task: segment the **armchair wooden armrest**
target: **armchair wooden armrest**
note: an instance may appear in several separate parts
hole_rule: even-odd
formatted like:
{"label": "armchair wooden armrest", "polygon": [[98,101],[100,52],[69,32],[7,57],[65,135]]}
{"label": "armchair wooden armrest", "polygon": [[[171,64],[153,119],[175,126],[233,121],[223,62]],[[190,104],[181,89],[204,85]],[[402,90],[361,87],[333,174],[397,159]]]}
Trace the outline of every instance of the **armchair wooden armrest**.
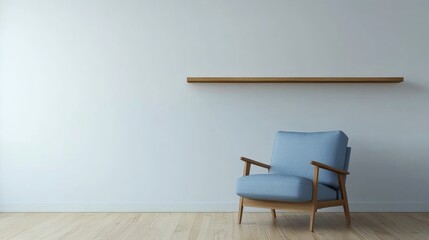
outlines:
{"label": "armchair wooden armrest", "polygon": [[[345,183],[345,176],[349,174],[349,172],[329,166],[325,164],[315,161],[311,161],[310,164],[314,165],[313,189],[312,200],[314,206],[311,218],[310,230],[313,231],[314,229],[314,218],[317,208],[320,208],[330,206],[336,206],[343,205],[344,210],[346,219],[349,226],[351,221],[347,195]],[[337,174],[339,186],[341,194],[341,200],[333,201],[319,202],[317,198],[318,194],[318,187],[319,169],[321,168],[333,172]]]}
{"label": "armchair wooden armrest", "polygon": [[311,161],[310,164],[311,164],[318,167],[322,168],[326,170],[332,171],[332,172],[343,175],[348,175],[349,173],[349,172],[339,169],[332,167],[316,161]]}
{"label": "armchair wooden armrest", "polygon": [[268,169],[270,169],[270,165],[259,162],[245,157],[241,157],[240,160],[244,161],[244,162],[252,164]]}
{"label": "armchair wooden armrest", "polygon": [[270,165],[265,164],[251,159],[244,157],[242,157],[239,159],[245,162],[243,172],[243,176],[246,176],[250,174],[250,172],[251,164],[252,164],[265,168],[269,170],[270,169]]}

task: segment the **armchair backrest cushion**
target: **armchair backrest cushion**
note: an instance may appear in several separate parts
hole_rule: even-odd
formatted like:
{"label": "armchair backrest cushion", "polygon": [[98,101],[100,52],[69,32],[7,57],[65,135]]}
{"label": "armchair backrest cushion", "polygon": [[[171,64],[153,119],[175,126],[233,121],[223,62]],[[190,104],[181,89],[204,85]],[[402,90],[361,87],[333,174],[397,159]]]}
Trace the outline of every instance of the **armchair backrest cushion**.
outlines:
{"label": "armchair backrest cushion", "polygon": [[[348,137],[341,131],[313,132],[289,132],[279,131],[276,135],[272,156],[270,174],[284,174],[304,177],[309,179],[313,179],[314,171],[314,166],[309,163],[313,160],[340,169],[344,169],[348,168],[348,160],[346,165],[346,155],[347,151]],[[325,170],[320,170],[319,175],[319,183],[338,189],[339,187],[338,178],[336,174]]]}
{"label": "armchair backrest cushion", "polygon": [[[344,170],[347,171],[348,171],[349,167],[350,158],[351,154],[351,147],[347,147],[346,156],[345,162],[344,165]],[[344,176],[344,180],[346,180],[347,176]]]}

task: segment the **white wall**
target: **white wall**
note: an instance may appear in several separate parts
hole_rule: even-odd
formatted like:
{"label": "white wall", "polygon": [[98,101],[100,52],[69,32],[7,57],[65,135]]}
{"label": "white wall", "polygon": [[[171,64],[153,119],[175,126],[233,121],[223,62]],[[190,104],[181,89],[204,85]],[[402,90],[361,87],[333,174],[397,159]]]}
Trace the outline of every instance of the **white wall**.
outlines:
{"label": "white wall", "polygon": [[[306,131],[340,129],[348,134],[353,149],[348,184],[351,206],[353,211],[429,211],[428,171],[429,127],[429,27],[429,1],[251,1],[245,0],[189,1],[107,1],[3,0],[1,4],[0,93],[0,211],[211,211],[236,210],[235,179],[241,175],[242,167],[239,157],[243,155],[268,163],[276,130]],[[405,76],[405,83],[395,84],[186,84],[186,76]]]}

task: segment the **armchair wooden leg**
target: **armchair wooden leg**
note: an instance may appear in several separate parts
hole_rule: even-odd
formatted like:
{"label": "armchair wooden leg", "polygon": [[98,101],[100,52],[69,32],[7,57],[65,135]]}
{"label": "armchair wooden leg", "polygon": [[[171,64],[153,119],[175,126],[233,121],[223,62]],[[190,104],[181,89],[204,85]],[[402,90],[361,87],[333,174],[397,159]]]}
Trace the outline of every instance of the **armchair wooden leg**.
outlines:
{"label": "armchair wooden leg", "polygon": [[315,214],[317,211],[317,209],[315,208],[311,210],[310,215],[310,229],[308,229],[312,232],[314,232],[314,226],[315,218]]}
{"label": "armchair wooden leg", "polygon": [[350,225],[351,223],[351,219],[350,215],[349,208],[347,200],[346,201],[343,206],[344,211],[347,223],[347,225]]}
{"label": "armchair wooden leg", "polygon": [[349,225],[351,224],[351,220],[349,208],[347,195],[345,185],[344,177],[342,176],[338,176],[338,178],[340,185],[340,189],[343,202],[344,202],[343,205],[344,212],[347,223],[347,225]]}
{"label": "armchair wooden leg", "polygon": [[240,225],[242,220],[243,206],[243,198],[240,197],[239,205],[238,216],[238,222]]}
{"label": "armchair wooden leg", "polygon": [[271,209],[272,217],[274,220],[276,217],[276,213],[275,209]]}
{"label": "armchair wooden leg", "polygon": [[312,202],[312,206],[310,214],[310,231],[313,232],[314,232],[315,213],[317,212],[318,193],[318,185],[319,171],[319,167],[316,166],[314,169],[313,183]]}

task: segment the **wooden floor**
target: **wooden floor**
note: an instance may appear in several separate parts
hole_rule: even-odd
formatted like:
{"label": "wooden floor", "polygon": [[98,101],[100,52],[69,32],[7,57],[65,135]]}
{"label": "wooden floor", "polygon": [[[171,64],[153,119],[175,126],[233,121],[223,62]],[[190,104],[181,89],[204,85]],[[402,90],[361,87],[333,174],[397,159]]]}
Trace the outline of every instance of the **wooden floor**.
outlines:
{"label": "wooden floor", "polygon": [[244,213],[242,225],[237,225],[237,214],[233,213],[0,213],[0,240],[19,239],[32,240],[41,239],[45,240],[58,239],[64,240],[71,239],[83,240],[88,239],[188,239],[315,239],[402,239],[410,240],[417,239],[429,239],[429,213],[352,213],[352,226],[347,229],[343,214],[337,213],[317,213],[316,220],[316,228],[314,233],[308,232],[309,215],[300,213],[278,213],[277,220],[273,221],[270,213]]}

